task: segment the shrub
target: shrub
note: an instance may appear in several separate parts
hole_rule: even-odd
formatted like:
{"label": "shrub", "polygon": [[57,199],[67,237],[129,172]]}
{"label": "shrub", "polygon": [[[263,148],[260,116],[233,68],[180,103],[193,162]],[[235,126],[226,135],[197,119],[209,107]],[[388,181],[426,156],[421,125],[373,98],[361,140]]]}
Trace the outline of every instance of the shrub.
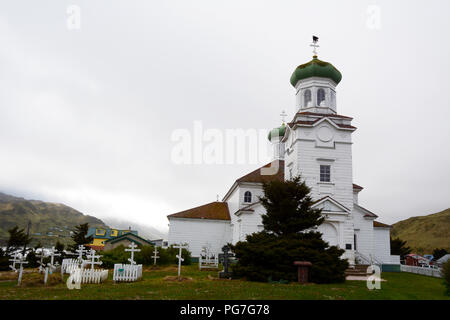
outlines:
{"label": "shrub", "polygon": [[442,276],[444,280],[444,284],[446,288],[446,295],[450,295],[450,260],[446,260],[448,261],[444,263],[441,270]]}
{"label": "shrub", "polygon": [[7,256],[5,251],[1,248],[0,249],[0,271],[5,271],[10,270],[9,265],[9,257]]}
{"label": "shrub", "polygon": [[[114,264],[123,263],[129,263],[128,258],[130,258],[130,252],[125,252],[125,247],[121,245],[111,250],[101,252],[101,261],[103,262],[102,267],[111,269],[114,268]],[[158,254],[157,265],[164,265],[177,264],[179,259],[175,258],[179,251],[172,247],[164,249],[162,248],[158,248]],[[153,265],[153,258],[154,246],[139,246],[140,252],[135,252],[134,259],[137,264],[141,264],[147,266]],[[191,265],[191,256],[190,252],[183,248],[182,252],[182,256],[184,260],[182,263],[184,265]]]}
{"label": "shrub", "polygon": [[[172,247],[166,248],[158,248],[158,254],[159,258],[157,260],[157,265],[164,265],[177,264],[178,260],[176,257],[180,249],[176,249]],[[136,254],[136,259],[137,263],[149,266],[153,264],[154,259],[153,258],[154,246],[144,246],[139,253]],[[181,263],[184,265],[191,265],[191,255],[189,251],[183,248],[182,253],[182,258],[185,260]]]}
{"label": "shrub", "polygon": [[130,258],[130,253],[124,251],[125,247],[121,245],[109,251],[104,251],[100,253],[102,255],[101,259],[102,263],[101,267],[110,269],[114,268],[114,264],[116,264],[123,263],[121,264],[129,263],[128,258]]}

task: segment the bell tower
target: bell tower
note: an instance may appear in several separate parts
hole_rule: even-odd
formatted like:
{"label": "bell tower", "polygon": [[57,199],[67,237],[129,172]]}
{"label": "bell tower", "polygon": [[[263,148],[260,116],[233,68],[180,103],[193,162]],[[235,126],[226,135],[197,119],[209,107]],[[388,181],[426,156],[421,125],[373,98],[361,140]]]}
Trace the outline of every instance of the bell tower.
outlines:
{"label": "bell tower", "polygon": [[290,78],[290,82],[295,89],[296,101],[296,112],[291,122],[288,123],[282,140],[285,150],[284,160],[285,170],[285,180],[299,175],[311,189],[311,197],[322,207],[328,218],[321,228],[328,242],[337,244],[341,248],[346,250],[346,255],[352,260],[354,237],[352,214],[353,207],[352,148],[352,133],[357,129],[351,125],[352,118],[338,114],[336,104],[336,88],[342,78],[341,73],[331,63],[319,60],[316,50],[318,38],[314,36],[312,45],[314,48],[312,60],[297,67]]}
{"label": "bell tower", "polygon": [[292,75],[290,81],[296,90],[296,106],[297,112],[303,112],[326,113],[336,114],[336,87],[342,79],[341,73],[330,63],[319,60],[316,52],[318,38],[313,36],[313,44],[310,45],[314,47],[313,55],[313,59],[307,63],[298,66]]}

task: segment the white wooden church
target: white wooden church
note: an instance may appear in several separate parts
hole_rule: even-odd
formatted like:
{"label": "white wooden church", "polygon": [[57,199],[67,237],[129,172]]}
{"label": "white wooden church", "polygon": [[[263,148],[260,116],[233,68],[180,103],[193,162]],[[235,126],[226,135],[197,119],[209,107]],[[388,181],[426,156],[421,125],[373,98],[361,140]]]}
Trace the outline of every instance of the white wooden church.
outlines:
{"label": "white wooden church", "polygon": [[290,81],[295,90],[296,98],[296,113],[290,122],[270,131],[269,138],[274,148],[274,161],[236,180],[222,200],[169,215],[169,244],[187,243],[193,257],[198,257],[203,247],[208,247],[214,252],[220,252],[222,247],[229,242],[245,241],[247,235],[263,229],[261,216],[265,213],[265,209],[261,204],[258,197],[263,195],[262,184],[266,181],[288,179],[299,174],[311,189],[314,207],[321,208],[326,220],[318,229],[323,235],[324,240],[345,250],[343,258],[347,258],[350,264],[365,263],[399,264],[399,257],[390,255],[390,226],[376,221],[378,216],[359,204],[358,195],[364,188],[353,182],[352,167],[352,133],[357,129],[351,124],[352,118],[337,113],[336,88],[342,77],[341,73],[330,63],[319,60],[314,47],[314,55],[312,60],[297,67],[292,74]]}

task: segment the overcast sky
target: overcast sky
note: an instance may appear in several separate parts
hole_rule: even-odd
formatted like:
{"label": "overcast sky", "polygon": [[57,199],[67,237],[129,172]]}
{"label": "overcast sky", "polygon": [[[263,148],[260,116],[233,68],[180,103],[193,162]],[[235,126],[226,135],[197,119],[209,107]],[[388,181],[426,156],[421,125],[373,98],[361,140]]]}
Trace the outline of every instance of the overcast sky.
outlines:
{"label": "overcast sky", "polygon": [[1,1],[0,16],[0,191],[18,196],[66,204],[82,212],[102,218],[110,216],[127,219],[167,230],[166,215],[222,198],[235,179],[257,168],[259,164],[175,164],[171,156],[175,143],[170,138],[177,129],[193,130],[195,121],[201,121],[204,129],[269,129],[280,124],[280,112],[285,109],[290,121],[295,111],[295,92],[288,80],[296,66],[311,59],[310,41],[313,34],[320,37],[319,58],[333,63],[344,75],[337,89],[337,113],[354,117],[353,124],[359,128],[353,135],[353,166],[354,182],[366,188],[360,193],[360,204],[379,215],[379,221],[390,223],[412,216],[433,213],[450,207],[450,34],[450,1],[383,1],[379,0],[329,1],[125,1],[97,0],[41,1]]}

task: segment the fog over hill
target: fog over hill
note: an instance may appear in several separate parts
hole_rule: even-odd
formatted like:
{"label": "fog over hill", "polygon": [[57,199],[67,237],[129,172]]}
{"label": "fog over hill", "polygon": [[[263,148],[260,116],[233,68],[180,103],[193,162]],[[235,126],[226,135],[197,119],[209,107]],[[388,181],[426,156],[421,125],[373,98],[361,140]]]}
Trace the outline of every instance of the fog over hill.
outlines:
{"label": "fog over hill", "polygon": [[119,219],[111,217],[107,218],[102,218],[103,221],[112,228],[123,229],[127,229],[131,227],[132,230],[138,230],[138,235],[150,240],[161,239],[167,239],[168,234],[154,227],[147,225],[123,219]]}

